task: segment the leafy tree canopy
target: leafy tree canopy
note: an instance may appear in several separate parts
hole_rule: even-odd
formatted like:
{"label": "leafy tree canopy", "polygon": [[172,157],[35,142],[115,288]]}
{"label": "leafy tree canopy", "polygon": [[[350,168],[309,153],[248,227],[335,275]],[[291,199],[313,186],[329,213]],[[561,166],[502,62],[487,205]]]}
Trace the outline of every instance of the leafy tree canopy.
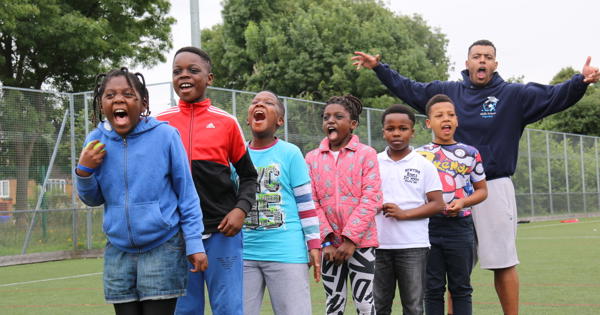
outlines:
{"label": "leafy tree canopy", "polygon": [[5,85],[40,89],[43,84],[49,84],[59,89],[77,91],[90,88],[94,75],[107,69],[129,63],[148,67],[165,60],[162,52],[171,48],[170,31],[175,19],[167,16],[170,6],[168,0],[103,0],[99,1],[85,0],[26,0],[16,1],[11,0],[0,3],[0,79]]}
{"label": "leafy tree canopy", "polygon": [[203,47],[213,58],[216,86],[248,90],[270,89],[281,95],[302,97],[322,101],[333,95],[351,93],[360,96],[367,106],[386,107],[395,102],[371,70],[356,71],[349,61],[354,51],[359,50],[374,54],[381,54],[384,61],[405,75],[419,81],[447,80],[449,59],[446,54],[447,39],[439,30],[430,28],[420,16],[399,16],[385,8],[381,1],[369,0],[225,0],[223,12],[223,23],[203,32]]}

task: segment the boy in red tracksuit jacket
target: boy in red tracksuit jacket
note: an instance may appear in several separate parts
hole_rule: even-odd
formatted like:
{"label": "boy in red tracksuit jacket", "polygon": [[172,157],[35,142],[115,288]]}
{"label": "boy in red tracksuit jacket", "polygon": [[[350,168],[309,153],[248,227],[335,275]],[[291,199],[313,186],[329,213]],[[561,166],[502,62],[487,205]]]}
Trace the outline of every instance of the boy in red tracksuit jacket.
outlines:
{"label": "boy in red tracksuit jacket", "polygon": [[[255,201],[257,173],[247,150],[241,128],[235,117],[220,109],[213,106],[205,94],[207,86],[211,84],[213,79],[210,57],[203,51],[194,47],[183,47],[176,52],[173,63],[173,87],[180,99],[178,107],[172,108],[158,115],[158,119],[167,121],[179,130],[189,161],[196,189],[201,201],[205,229],[203,237],[209,266],[205,272],[197,273],[188,273],[187,295],[178,300],[176,314],[204,314],[204,281],[206,281],[213,314],[243,314],[243,280],[242,239],[240,231],[247,213]],[[231,178],[231,164],[239,177],[239,188],[237,192]]]}

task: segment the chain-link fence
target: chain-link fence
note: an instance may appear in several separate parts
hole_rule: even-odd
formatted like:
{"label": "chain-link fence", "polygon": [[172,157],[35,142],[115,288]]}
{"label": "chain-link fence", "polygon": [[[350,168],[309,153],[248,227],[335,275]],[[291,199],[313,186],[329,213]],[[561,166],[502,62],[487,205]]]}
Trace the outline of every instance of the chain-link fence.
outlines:
{"label": "chain-link fence", "polygon": [[[72,172],[86,134],[95,127],[91,124],[91,93],[56,93],[25,89],[2,87],[0,91],[0,256],[64,250],[103,248],[105,240],[102,230],[102,208],[89,208],[80,202],[74,191]],[[593,137],[526,129],[521,141],[517,171],[514,177],[520,219],[600,215],[600,176],[598,158],[598,137]],[[304,153],[317,147],[322,138],[320,115],[323,104],[299,99],[282,97],[286,110],[285,125],[277,131],[279,137],[299,146]],[[215,105],[237,116],[247,139],[251,134],[246,124],[247,109],[255,93],[217,88],[210,88],[207,93]],[[381,116],[383,110],[366,108],[361,115],[360,124],[356,132],[363,142],[381,152],[386,144],[382,137]],[[154,115],[175,104],[176,98],[169,83],[149,85],[151,109]],[[412,145],[419,146],[431,141],[431,132],[424,127],[424,116],[419,116]]]}

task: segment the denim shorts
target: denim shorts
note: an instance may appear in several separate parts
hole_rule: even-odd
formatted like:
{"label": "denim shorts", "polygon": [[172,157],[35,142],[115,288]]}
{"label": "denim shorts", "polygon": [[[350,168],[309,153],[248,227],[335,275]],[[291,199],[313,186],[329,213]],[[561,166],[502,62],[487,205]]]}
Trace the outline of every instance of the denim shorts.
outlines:
{"label": "denim shorts", "polygon": [[104,257],[104,273],[103,277],[105,298],[107,303],[125,303],[135,301],[169,299],[185,295],[187,282],[187,262],[185,252],[185,244],[181,231],[160,246],[143,253],[129,253],[120,250],[108,242],[106,246]]}

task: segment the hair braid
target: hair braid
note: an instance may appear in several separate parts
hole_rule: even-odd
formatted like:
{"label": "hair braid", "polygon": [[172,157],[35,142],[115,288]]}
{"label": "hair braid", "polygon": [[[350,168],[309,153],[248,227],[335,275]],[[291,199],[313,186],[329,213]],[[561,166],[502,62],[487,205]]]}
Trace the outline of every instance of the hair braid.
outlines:
{"label": "hair braid", "polygon": [[140,94],[145,110],[140,116],[147,117],[150,115],[149,104],[149,93],[143,76],[140,72],[133,73],[129,72],[128,68],[122,67],[119,69],[114,69],[106,73],[96,75],[96,84],[93,97],[93,113],[92,122],[96,125],[102,121],[101,99],[108,81],[115,77],[124,76],[129,85],[138,93]]}
{"label": "hair braid", "polygon": [[338,104],[343,106],[350,114],[351,119],[359,122],[359,117],[362,112],[363,105],[360,99],[350,94],[347,94],[343,96],[333,96],[328,99],[324,108],[323,107],[323,111],[327,105],[334,104]]}

